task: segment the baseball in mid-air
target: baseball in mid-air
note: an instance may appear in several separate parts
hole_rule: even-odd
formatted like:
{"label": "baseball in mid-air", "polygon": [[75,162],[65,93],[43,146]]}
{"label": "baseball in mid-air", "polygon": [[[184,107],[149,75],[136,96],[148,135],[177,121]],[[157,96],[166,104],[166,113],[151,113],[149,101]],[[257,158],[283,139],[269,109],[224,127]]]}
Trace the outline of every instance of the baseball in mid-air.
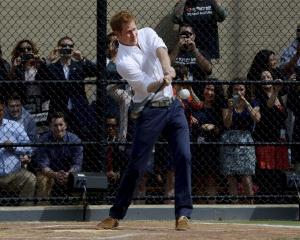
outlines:
{"label": "baseball in mid-air", "polygon": [[190,91],[187,89],[181,89],[179,92],[179,96],[180,98],[186,100],[184,99],[188,99],[190,96]]}

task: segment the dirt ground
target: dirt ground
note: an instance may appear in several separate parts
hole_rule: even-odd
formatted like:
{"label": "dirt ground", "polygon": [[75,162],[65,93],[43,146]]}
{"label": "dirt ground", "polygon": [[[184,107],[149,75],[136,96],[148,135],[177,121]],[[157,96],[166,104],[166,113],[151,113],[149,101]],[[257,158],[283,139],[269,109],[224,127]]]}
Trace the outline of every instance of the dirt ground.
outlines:
{"label": "dirt ground", "polygon": [[198,221],[193,221],[189,231],[174,231],[174,221],[122,221],[118,230],[95,230],[96,222],[12,222],[0,223],[0,239],[7,240],[16,240],[20,239],[25,240],[51,240],[71,240],[100,240],[104,239],[119,240],[168,240],[166,239],[175,240],[209,240],[213,239],[228,240],[236,239],[259,240],[300,240],[300,224],[295,226],[255,224],[213,223],[206,223]]}

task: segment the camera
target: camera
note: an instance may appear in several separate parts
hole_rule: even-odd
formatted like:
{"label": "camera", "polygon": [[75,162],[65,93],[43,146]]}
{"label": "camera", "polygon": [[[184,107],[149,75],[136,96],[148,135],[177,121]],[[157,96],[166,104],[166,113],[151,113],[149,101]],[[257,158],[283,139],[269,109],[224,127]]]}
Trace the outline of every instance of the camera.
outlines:
{"label": "camera", "polygon": [[180,33],[180,37],[185,38],[190,38],[192,35],[192,33],[188,31],[184,31]]}
{"label": "camera", "polygon": [[108,183],[106,175],[104,173],[90,172],[78,172],[76,173],[70,173],[68,179],[67,185],[69,190],[74,192],[83,190],[84,188],[89,189],[95,189],[93,190],[99,189],[99,190],[103,189],[107,189]]}
{"label": "camera", "polygon": [[34,55],[30,53],[25,53],[20,56],[21,58],[21,62],[26,62],[30,60],[34,59]]}
{"label": "camera", "polygon": [[72,49],[70,48],[63,48],[59,49],[59,51],[60,55],[64,56],[69,55],[71,55],[72,51]]}

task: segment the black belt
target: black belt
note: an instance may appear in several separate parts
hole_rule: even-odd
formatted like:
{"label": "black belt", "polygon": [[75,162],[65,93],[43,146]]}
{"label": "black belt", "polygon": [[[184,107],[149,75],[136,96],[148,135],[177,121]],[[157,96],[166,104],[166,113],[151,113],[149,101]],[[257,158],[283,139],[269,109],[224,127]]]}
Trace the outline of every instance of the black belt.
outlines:
{"label": "black belt", "polygon": [[175,97],[171,97],[173,98],[159,100],[157,101],[151,102],[147,105],[150,107],[157,107],[159,108],[168,107],[175,101]]}

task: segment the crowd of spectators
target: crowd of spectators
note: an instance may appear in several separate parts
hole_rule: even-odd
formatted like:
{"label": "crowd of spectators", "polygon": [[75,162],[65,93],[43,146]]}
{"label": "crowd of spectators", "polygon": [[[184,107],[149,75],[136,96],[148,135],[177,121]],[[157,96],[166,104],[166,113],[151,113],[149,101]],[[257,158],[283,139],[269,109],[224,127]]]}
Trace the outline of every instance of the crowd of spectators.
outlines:
{"label": "crowd of spectators", "polygon": [[[283,143],[291,139],[296,142],[300,139],[300,111],[298,107],[300,88],[281,84],[286,80],[300,80],[300,25],[297,26],[296,38],[282,53],[278,63],[275,51],[264,49],[258,51],[253,60],[245,79],[253,81],[277,81],[277,83],[251,86],[243,83],[243,79],[236,79],[240,82],[226,87],[212,84],[195,84],[200,80],[208,80],[213,71],[212,59],[220,58],[217,22],[224,21],[228,13],[217,0],[205,1],[179,0],[175,7],[173,16],[174,24],[179,24],[177,41],[173,49],[169,49],[171,62],[177,73],[176,80],[183,81],[173,85],[174,96],[178,98],[182,104],[189,124],[191,141],[198,143],[192,146],[193,166],[193,194],[215,196],[225,191],[229,195],[284,194],[284,186],[274,187],[274,180],[284,171],[293,170],[300,173],[300,155],[298,147],[282,145],[255,145],[250,143],[261,142]],[[55,189],[66,192],[69,173],[82,171],[84,159],[84,148],[80,146],[70,146],[63,143],[79,143],[96,134],[95,128],[85,128],[85,125],[92,126],[91,119],[95,119],[93,106],[87,98],[84,79],[96,76],[96,64],[85,58],[82,52],[75,48],[75,43],[71,37],[66,36],[58,40],[57,45],[46,58],[40,57],[37,45],[29,39],[18,41],[12,52],[10,63],[4,59],[0,47],[0,80],[5,81],[1,87],[0,116],[0,136],[3,146],[0,150],[0,188],[5,190],[8,195],[12,192],[23,198],[49,198]],[[132,89],[118,74],[114,63],[118,48],[118,43],[115,33],[108,33],[107,38],[107,64],[106,79],[116,82],[107,86],[107,114],[105,114],[107,139],[105,170],[109,181],[109,191],[113,192],[118,185],[127,163],[130,145],[124,143],[132,141],[135,121],[129,117]],[[164,185],[164,196],[172,198],[174,194],[174,173],[171,155],[163,155],[168,162],[161,162],[161,147],[155,147],[149,159],[146,174],[140,179],[140,183],[136,191],[136,195],[145,197],[149,176],[155,175],[158,183]],[[58,146],[47,145],[38,147],[32,146],[12,146],[13,143],[57,143]],[[46,128],[40,128],[40,114],[45,114],[49,124]],[[225,182],[225,190],[220,188],[220,178]],[[208,142],[220,142],[225,144],[205,144]],[[251,145],[229,145],[233,143]],[[209,203],[216,203],[213,198]],[[160,163],[167,165],[157,167]]]}

